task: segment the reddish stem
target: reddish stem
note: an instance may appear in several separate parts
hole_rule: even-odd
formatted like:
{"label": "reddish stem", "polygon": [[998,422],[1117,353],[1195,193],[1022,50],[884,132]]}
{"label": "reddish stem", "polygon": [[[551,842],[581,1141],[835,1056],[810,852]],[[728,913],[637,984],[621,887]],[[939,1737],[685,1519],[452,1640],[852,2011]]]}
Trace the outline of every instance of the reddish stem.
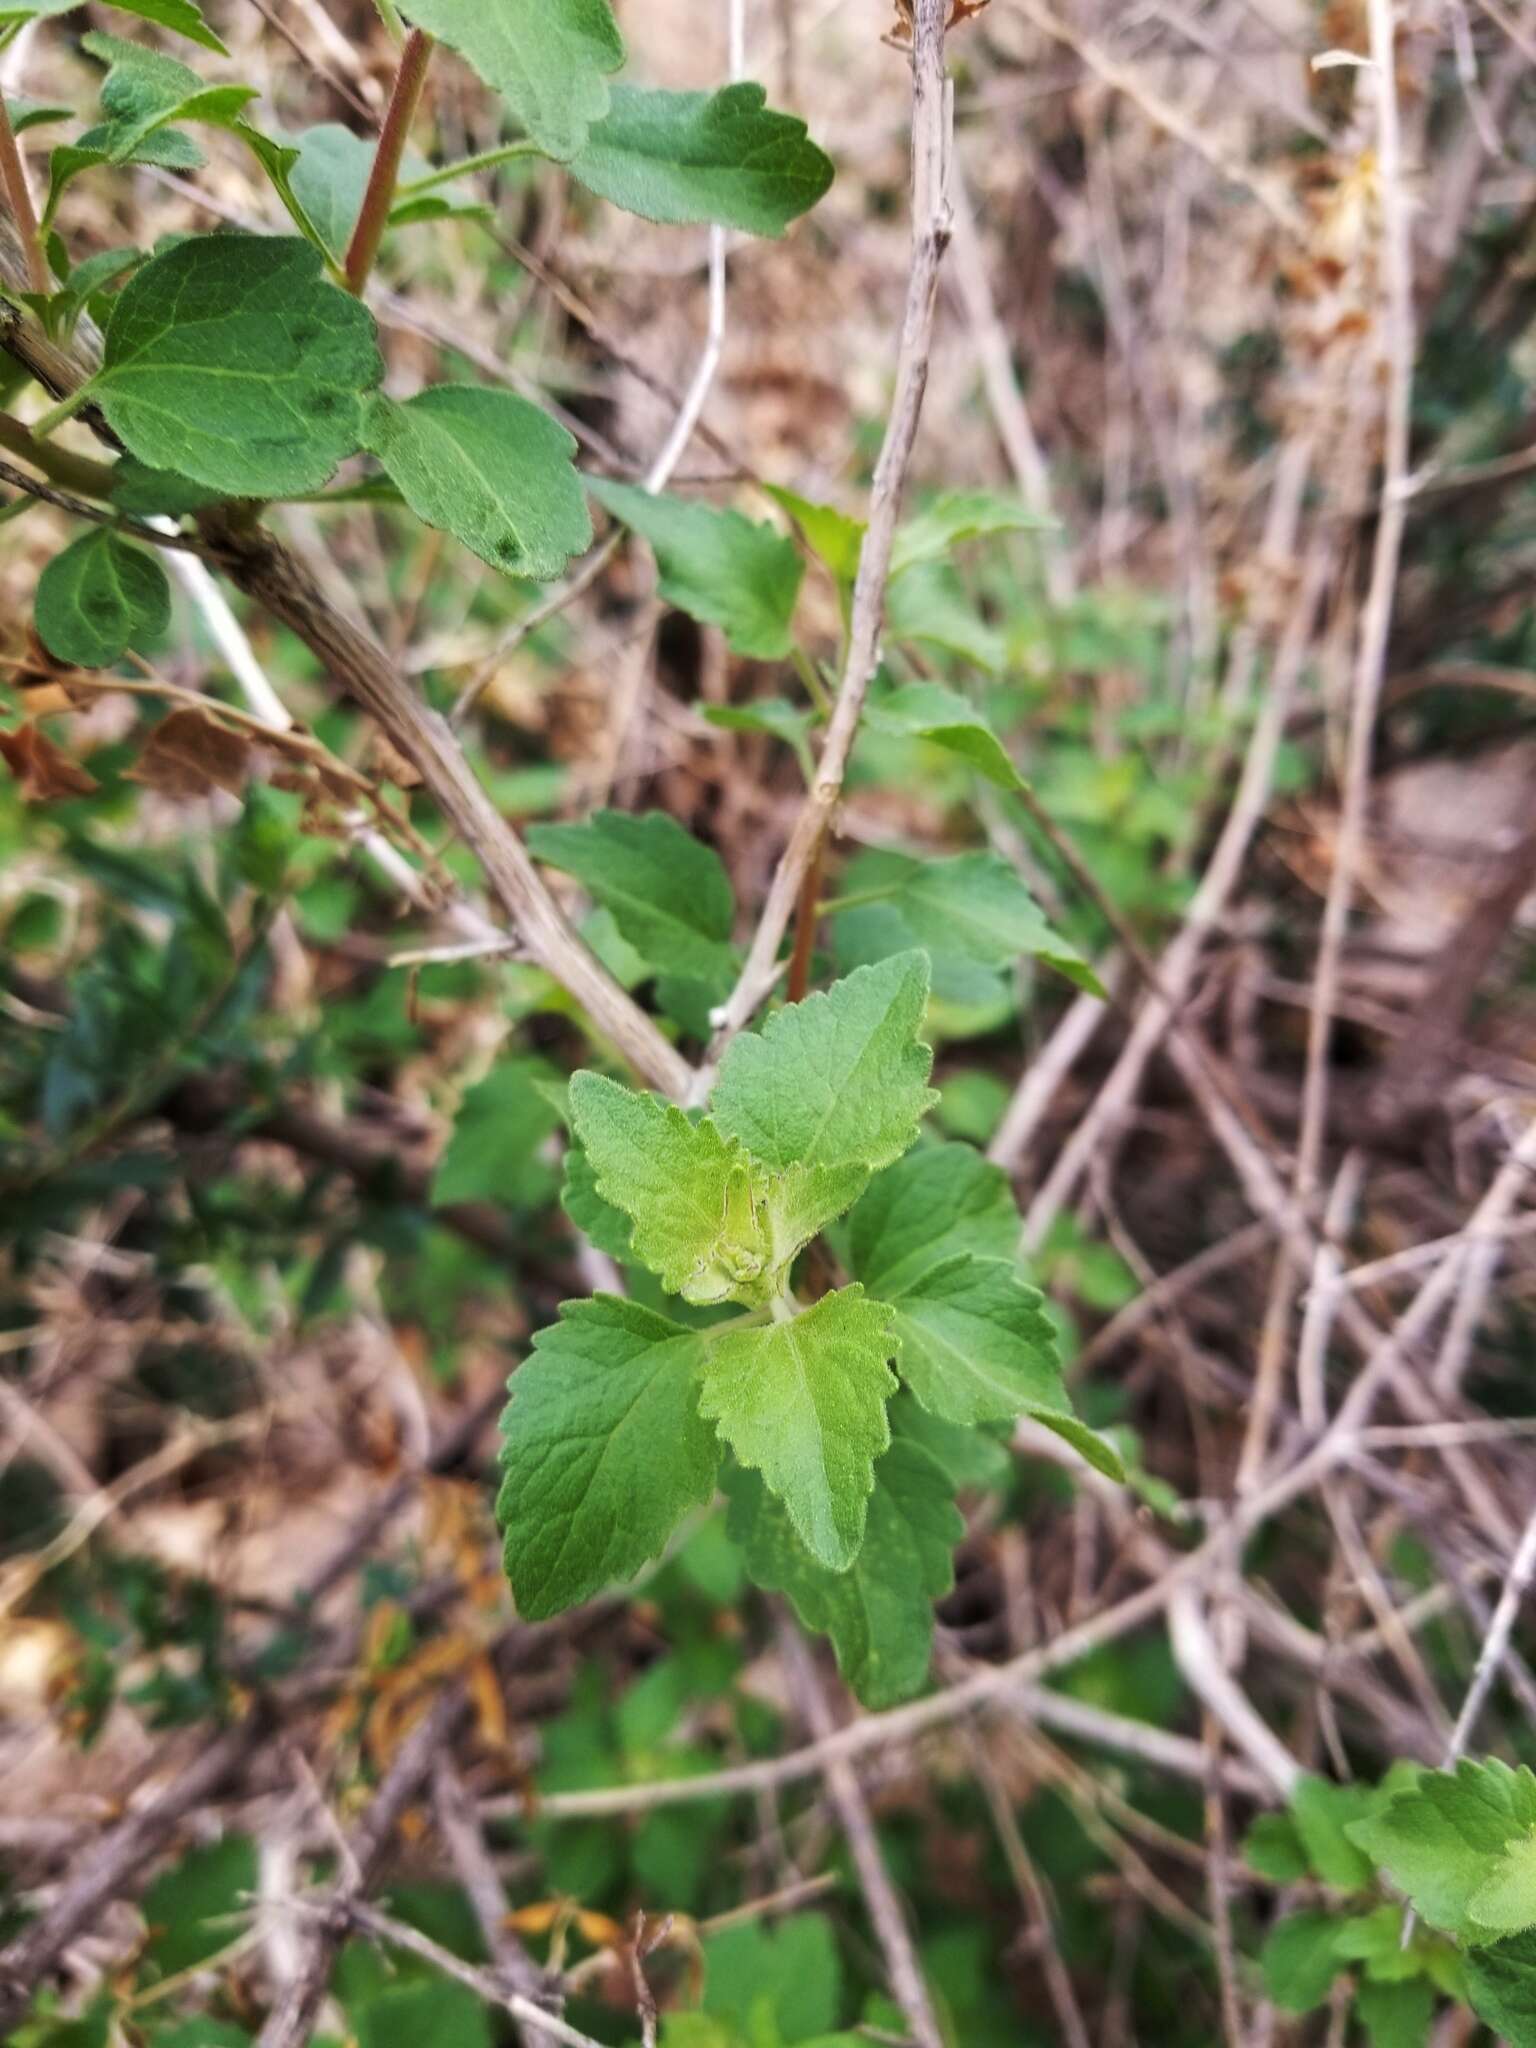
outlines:
{"label": "reddish stem", "polygon": [[400,167],[409,133],[421,96],[433,45],[430,35],[413,27],[405,41],[359,215],[344,260],[345,283],[353,293],[360,296],[373,267],[388,220],[398,181]]}
{"label": "reddish stem", "polygon": [[813,956],[825,855],[826,837],[824,832],[818,842],[802,882],[797,903],[794,940],[787,985],[787,1000],[791,1003],[802,1001],[808,990]]}
{"label": "reddish stem", "polygon": [[2,94],[0,94],[0,191],[14,219],[24,251],[30,285],[33,291],[43,297],[52,296],[54,283],[43,249],[39,225],[18,144]]}

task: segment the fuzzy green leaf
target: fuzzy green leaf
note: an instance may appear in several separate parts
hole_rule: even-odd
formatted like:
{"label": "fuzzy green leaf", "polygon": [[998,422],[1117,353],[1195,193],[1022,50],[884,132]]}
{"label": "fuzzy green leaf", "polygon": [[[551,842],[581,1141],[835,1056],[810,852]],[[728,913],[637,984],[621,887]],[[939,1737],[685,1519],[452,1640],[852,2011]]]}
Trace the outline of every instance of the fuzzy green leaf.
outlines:
{"label": "fuzzy green leaf", "polygon": [[571,166],[573,175],[593,192],[630,212],[664,224],[716,223],[764,236],[776,236],[823,197],[835,174],[829,157],[810,140],[803,120],[767,107],[765,90],[745,81],[708,95],[614,87],[610,113],[591,128],[586,144]]}
{"label": "fuzzy green leaf", "polygon": [[1031,512],[1020,501],[985,491],[956,491],[944,493],[900,527],[893,545],[891,575],[897,579],[917,565],[947,557],[959,543],[985,535],[1047,527],[1052,523]]}
{"label": "fuzzy green leaf", "polygon": [[660,596],[698,620],[719,626],[736,652],[766,660],[787,659],[792,647],[791,622],[805,566],[794,544],[768,525],[755,524],[739,514],[607,479],[590,479],[588,490],[608,511],[650,543],[657,561]]}
{"label": "fuzzy green leaf", "polygon": [[112,427],[139,460],[231,495],[267,497],[299,494],[318,488],[360,443],[362,397],[383,372],[372,317],[355,298],[324,281],[320,253],[302,239],[217,234],[195,237],[170,248],[140,269],[116,299],[105,337],[103,366],[88,388]]}
{"label": "fuzzy green leaf", "polygon": [[624,64],[626,48],[607,0],[415,0],[406,9],[413,21],[463,56],[486,84],[499,93],[538,148],[553,158],[568,161],[584,149],[591,125],[601,119],[611,103],[608,77]]}
{"label": "fuzzy green leaf", "polygon": [[862,855],[850,867],[847,878],[848,894],[860,896],[876,892],[900,917],[912,940],[938,959],[957,958],[993,969],[1012,967],[1022,957],[1038,957],[1086,992],[1104,996],[1103,986],[1082,954],[1050,924],[1016,870],[998,855],[982,851],[926,861],[878,849]]}
{"label": "fuzzy green leaf", "polygon": [[917,1444],[897,1437],[876,1465],[864,1541],[853,1564],[845,1571],[828,1570],[801,1542],[786,1511],[752,1472],[737,1472],[731,1481],[730,1533],[743,1551],[749,1575],[761,1588],[788,1594],[803,1625],[831,1638],[842,1674],[865,1706],[878,1709],[895,1704],[919,1689],[928,1672],[933,1636],[932,1602],[949,1591],[953,1582],[952,1554],[966,1527],[953,1502],[951,1482],[939,1464]]}
{"label": "fuzzy green leaf", "polygon": [[892,1300],[938,1265],[962,1252],[989,1260],[1013,1260],[1019,1247],[1021,1224],[1006,1174],[963,1143],[944,1143],[915,1150],[876,1177],[848,1221],[848,1258],[853,1275],[873,1293]]}
{"label": "fuzzy green leaf", "polygon": [[710,1107],[716,1122],[766,1165],[862,1166],[875,1171],[894,1162],[915,1140],[919,1121],[935,1097],[926,1084],[933,1054],[919,1038],[927,1000],[928,966],[923,954],[908,953],[855,972],[829,989],[776,1012],[761,1032],[737,1037],[724,1057]]}
{"label": "fuzzy green leaf", "polygon": [[1312,2010],[1326,2001],[1333,1982],[1343,1965],[1334,1945],[1340,1923],[1333,1914],[1307,1911],[1292,1914],[1273,1927],[1265,1942],[1259,1959],[1266,1989],[1275,2003],[1287,2012],[1300,2013]]}
{"label": "fuzzy green leaf", "polygon": [[591,526],[581,485],[572,461],[577,446],[572,436],[541,408],[509,392],[481,386],[437,385],[402,403],[376,393],[363,409],[363,444],[379,459],[413,511],[429,525],[452,534],[482,560],[506,573],[542,581],[557,576],[568,559],[591,542]]}
{"label": "fuzzy green leaf", "polygon": [[739,1142],[725,1140],[710,1120],[691,1121],[680,1109],[585,1070],[574,1075],[570,1091],[572,1122],[593,1171],[597,1193],[634,1219],[633,1255],[658,1275],[667,1289],[699,1305],[735,1299],[752,1304],[765,1299],[771,1262],[767,1230],[754,1202],[752,1166]]}
{"label": "fuzzy green leaf", "polygon": [[914,683],[898,688],[869,706],[865,714],[868,725],[898,737],[925,740],[967,760],[981,774],[1001,788],[1013,790],[1022,786],[1022,779],[999,739],[980,712],[964,697],[940,683]]}
{"label": "fuzzy green leaf", "polygon": [[706,981],[733,974],[735,961],[729,942],[734,913],[734,896],[720,858],[664,812],[639,816],[603,809],[579,825],[536,825],[527,832],[528,849],[537,859],[574,876],[612,916],[621,935],[653,970]]}
{"label": "fuzzy green leaf", "polygon": [[111,497],[115,508],[133,517],[142,519],[167,516],[180,518],[221,500],[221,493],[165,470],[151,468],[131,456],[122,456],[114,467]]}
{"label": "fuzzy green leaf", "polygon": [[523,1617],[544,1619],[635,1573],[658,1555],[684,1515],[708,1502],[714,1491],[718,1454],[713,1434],[698,1414],[696,1382],[702,1353],[699,1335],[625,1300],[600,1295],[589,1301],[564,1304],[559,1322],[538,1333],[530,1359],[514,1375],[503,1421],[502,1480],[496,1511],[506,1539],[506,1567]]}
{"label": "fuzzy green leaf", "polygon": [[809,548],[818,556],[840,585],[851,587],[856,578],[867,524],[821,502],[810,500],[787,488],[769,485],[764,487],[767,493],[795,522]]}
{"label": "fuzzy green leaf", "polygon": [[35,619],[37,630],[47,650],[56,658],[87,669],[115,663],[129,647],[143,652],[162,638],[170,622],[170,594],[166,575],[154,555],[100,526],[75,541],[49,562],[37,583]]}
{"label": "fuzzy green leaf", "polygon": [[[160,26],[220,55],[229,55],[227,48],[209,26],[198,8],[188,0],[106,0],[106,4]],[[0,7],[0,31],[29,19],[58,16],[72,11],[84,4],[84,0],[26,0],[26,4]]]}
{"label": "fuzzy green leaf", "polygon": [[1372,1816],[1348,1826],[1349,1838],[1375,1860],[1426,1921],[1473,1944],[1493,1939],[1498,1931],[1477,1920],[1472,1903],[1502,1868],[1506,1850],[1536,1833],[1536,1777],[1525,1766],[1515,1771],[1495,1760],[1478,1765],[1464,1759],[1453,1772],[1422,1772],[1413,1786],[1395,1792]]}
{"label": "fuzzy green leaf", "polygon": [[829,1294],[790,1321],[723,1329],[708,1340],[700,1397],[700,1413],[714,1422],[742,1465],[760,1472],[767,1486],[783,1501],[797,1535],[819,1562],[835,1572],[845,1569],[860,1552],[875,1461],[890,1443],[886,1404],[897,1385],[888,1363],[895,1350],[892,1312],[854,1286]]}
{"label": "fuzzy green leaf", "polygon": [[1536,1926],[1536,1832],[1516,1838],[1504,1850],[1468,1903],[1468,1916],[1477,1927],[1497,1936],[1523,1932]]}
{"label": "fuzzy green leaf", "polygon": [[1510,2048],[1536,2048],[1536,1933],[1529,1932],[1491,1946],[1469,1950],[1464,1957],[1468,2000],[1478,2015]]}
{"label": "fuzzy green leaf", "polygon": [[540,1058],[516,1058],[503,1061],[463,1096],[451,1138],[434,1177],[431,1198],[435,1207],[484,1201],[526,1210],[543,1203],[552,1191],[553,1171],[538,1154],[561,1120],[542,1085],[552,1079],[554,1070]]}
{"label": "fuzzy green leaf", "polygon": [[633,1225],[630,1217],[599,1194],[592,1165],[579,1142],[572,1142],[566,1150],[561,1202],[569,1218],[594,1247],[623,1264],[634,1257],[632,1243]]}

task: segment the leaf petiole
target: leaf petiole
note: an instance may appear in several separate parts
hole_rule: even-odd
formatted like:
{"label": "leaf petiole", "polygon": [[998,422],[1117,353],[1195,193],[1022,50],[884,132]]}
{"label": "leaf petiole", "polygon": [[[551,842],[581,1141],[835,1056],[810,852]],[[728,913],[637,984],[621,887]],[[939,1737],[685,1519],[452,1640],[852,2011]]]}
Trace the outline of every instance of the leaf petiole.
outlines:
{"label": "leaf petiole", "polygon": [[395,190],[396,202],[421,196],[442,186],[478,172],[495,168],[507,162],[533,157],[542,158],[547,154],[530,139],[524,138],[438,168],[421,177],[400,183]]}
{"label": "leaf petiole", "polygon": [[94,390],[96,379],[89,379],[44,414],[31,428],[34,440],[44,440],[60,425],[70,418],[91,400]]}

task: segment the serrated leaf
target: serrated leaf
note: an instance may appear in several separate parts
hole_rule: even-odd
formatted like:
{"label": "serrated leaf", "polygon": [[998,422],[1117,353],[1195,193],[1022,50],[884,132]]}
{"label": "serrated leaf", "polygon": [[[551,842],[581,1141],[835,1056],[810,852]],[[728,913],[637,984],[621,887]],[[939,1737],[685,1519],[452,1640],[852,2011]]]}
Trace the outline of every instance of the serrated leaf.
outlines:
{"label": "serrated leaf", "polygon": [[1523,1932],[1536,1926],[1536,1834],[1527,1834],[1510,1841],[1468,1903],[1468,1917],[1480,1929],[1488,1930],[1494,1937]]}
{"label": "serrated leaf", "polygon": [[926,1084],[933,1054],[919,1038],[927,1001],[928,965],[922,954],[909,953],[855,972],[826,991],[776,1012],[760,1033],[740,1035],[726,1052],[711,1100],[713,1119],[766,1166],[814,1165],[878,1169],[894,1162],[915,1140],[920,1119],[935,1097]]}
{"label": "serrated leaf", "polygon": [[898,737],[924,740],[959,755],[997,786],[1011,790],[1022,787],[1022,779],[1003,746],[982,714],[965,698],[942,684],[914,683],[897,689],[867,707],[865,718],[870,726]]}
{"label": "serrated leaf", "polygon": [[1270,1932],[1261,1951],[1260,1962],[1266,1990],[1277,2005],[1287,2012],[1301,2013],[1313,2010],[1327,1999],[1331,1986],[1343,1965],[1334,1945],[1339,1923],[1328,1913],[1307,1911],[1295,1913],[1280,1921]]}
{"label": "serrated leaf", "polygon": [[632,1260],[632,1221],[624,1212],[608,1202],[599,1194],[592,1165],[581,1145],[574,1141],[566,1150],[561,1203],[572,1223],[585,1235],[595,1248],[622,1263]]}
{"label": "serrated leaf", "polygon": [[489,1202],[520,1209],[534,1209],[549,1197],[555,1176],[539,1152],[562,1119],[541,1084],[553,1078],[554,1070],[542,1058],[503,1059],[480,1081],[465,1092],[455,1119],[453,1132],[432,1181],[431,1202],[439,1207],[462,1203]]}
{"label": "serrated leaf", "polygon": [[736,652],[765,660],[787,659],[792,647],[791,623],[805,566],[794,544],[769,526],[751,522],[740,514],[606,479],[589,479],[588,490],[611,514],[645,538],[656,556],[661,597],[698,620],[719,626]]}
{"label": "serrated leaf", "polygon": [[1490,1946],[1468,1950],[1465,1960],[1468,1999],[1478,2016],[1507,2044],[1507,2048],[1536,2048],[1536,1934],[1528,1933]]}
{"label": "serrated leaf", "polygon": [[1053,523],[1032,512],[1018,500],[985,491],[956,491],[944,493],[899,528],[893,545],[891,573],[894,580],[920,564],[947,557],[958,544],[980,536],[1005,532],[1047,528]]}
{"label": "serrated leaf", "polygon": [[587,142],[591,125],[601,119],[610,105],[609,76],[623,66],[626,48],[607,0],[460,0],[411,0],[409,18],[462,55],[486,84],[499,93],[540,150],[558,160],[574,159]]}
{"label": "serrated leaf", "polygon": [[952,1553],[966,1527],[953,1502],[951,1482],[940,1465],[922,1448],[897,1436],[876,1465],[863,1545],[847,1571],[827,1570],[799,1540],[787,1511],[752,1472],[737,1472],[731,1480],[730,1534],[743,1551],[749,1575],[763,1589],[788,1594],[802,1625],[831,1638],[842,1674],[866,1707],[883,1709],[913,1694],[926,1678],[932,1651],[933,1602],[949,1591],[953,1582]]}
{"label": "serrated leaf", "polygon": [[165,573],[154,556],[104,527],[96,527],[50,560],[37,583],[35,619],[39,636],[54,658],[88,669],[115,663],[129,647],[142,651],[160,641],[170,623],[170,592]]}
{"label": "serrated leaf", "polygon": [[628,1301],[601,1295],[563,1306],[559,1322],[537,1333],[532,1355],[514,1376],[503,1421],[502,1482],[497,1503],[508,1574],[523,1617],[544,1619],[637,1572],[660,1552],[683,1517],[712,1498],[718,1461],[715,1436],[698,1414],[697,1385],[703,1346],[699,1335]]}
{"label": "serrated leaf", "polygon": [[1515,1771],[1493,1759],[1480,1765],[1464,1760],[1451,1772],[1422,1772],[1413,1786],[1395,1791],[1371,1817],[1348,1826],[1349,1839],[1370,1855],[1427,1922],[1474,1944],[1493,1938],[1493,1931],[1472,1917],[1471,1902],[1495,1873],[1510,1846],[1536,1832],[1536,1777],[1525,1767]]}
{"label": "serrated leaf", "polygon": [[729,942],[734,913],[734,896],[720,858],[664,812],[631,815],[603,809],[580,825],[536,825],[528,829],[527,844],[535,858],[574,876],[612,916],[622,936],[654,970],[708,981],[734,972],[735,960]]}
{"label": "serrated leaf", "polygon": [[764,236],[776,236],[823,197],[834,176],[831,160],[809,137],[804,121],[768,107],[763,87],[746,81],[706,94],[614,87],[610,112],[593,125],[570,170],[584,186],[625,210],[662,224],[716,223]]}
{"label": "serrated leaf", "polygon": [[378,458],[412,510],[429,525],[452,534],[482,560],[505,573],[544,581],[559,574],[568,559],[591,542],[591,524],[574,462],[575,439],[544,410],[512,393],[483,386],[437,385],[402,403],[376,393],[363,408],[362,444]]}
{"label": "serrated leaf", "polygon": [[[225,45],[207,24],[199,9],[188,0],[105,0],[105,4],[154,23],[220,55],[229,55]],[[84,0],[28,0],[28,4],[0,7],[0,30],[30,19],[56,16],[71,12],[84,4]]]}
{"label": "serrated leaf", "polygon": [[850,588],[857,576],[866,524],[828,505],[808,499],[786,488],[766,484],[765,491],[794,520],[806,543],[825,565],[838,583]]}
{"label": "serrated leaf", "polygon": [[633,1255],[658,1275],[667,1289],[698,1305],[735,1299],[752,1304],[766,1299],[772,1263],[768,1232],[754,1200],[752,1166],[739,1142],[725,1140],[710,1120],[691,1121],[680,1109],[585,1070],[574,1075],[570,1088],[571,1121],[592,1169],[597,1193],[634,1219]]}
{"label": "serrated leaf", "polygon": [[325,282],[320,254],[306,240],[221,234],[193,237],[156,257],[137,272],[116,299],[105,335],[103,367],[86,387],[131,453],[152,468],[168,470],[231,496],[278,497],[316,490],[360,441],[362,399],[383,371],[372,318],[356,299]]}
{"label": "serrated leaf", "polygon": [[845,1569],[860,1552],[875,1461],[890,1443],[886,1404],[897,1385],[888,1363],[895,1350],[892,1312],[855,1285],[825,1296],[798,1316],[747,1328],[729,1326],[708,1338],[698,1406],[744,1466],[756,1470],[784,1504],[797,1534],[816,1560],[835,1572]]}
{"label": "serrated leaf", "polygon": [[871,1292],[891,1299],[957,1253],[971,1253],[982,1259],[1012,1261],[1018,1252],[1021,1224],[1007,1175],[967,1145],[952,1141],[915,1150],[875,1178],[851,1215],[846,1233],[851,1271]]}

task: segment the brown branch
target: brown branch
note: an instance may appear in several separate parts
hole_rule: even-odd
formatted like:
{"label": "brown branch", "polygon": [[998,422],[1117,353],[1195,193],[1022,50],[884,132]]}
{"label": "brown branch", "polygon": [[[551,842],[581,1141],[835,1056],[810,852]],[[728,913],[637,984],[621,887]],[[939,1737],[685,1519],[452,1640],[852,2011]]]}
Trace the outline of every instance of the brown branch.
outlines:
{"label": "brown branch", "polygon": [[411,28],[406,37],[358,217],[345,254],[344,275],[349,290],[360,297],[371,272],[387,226],[409,132],[420,101],[433,48],[432,38],[419,28]]}

